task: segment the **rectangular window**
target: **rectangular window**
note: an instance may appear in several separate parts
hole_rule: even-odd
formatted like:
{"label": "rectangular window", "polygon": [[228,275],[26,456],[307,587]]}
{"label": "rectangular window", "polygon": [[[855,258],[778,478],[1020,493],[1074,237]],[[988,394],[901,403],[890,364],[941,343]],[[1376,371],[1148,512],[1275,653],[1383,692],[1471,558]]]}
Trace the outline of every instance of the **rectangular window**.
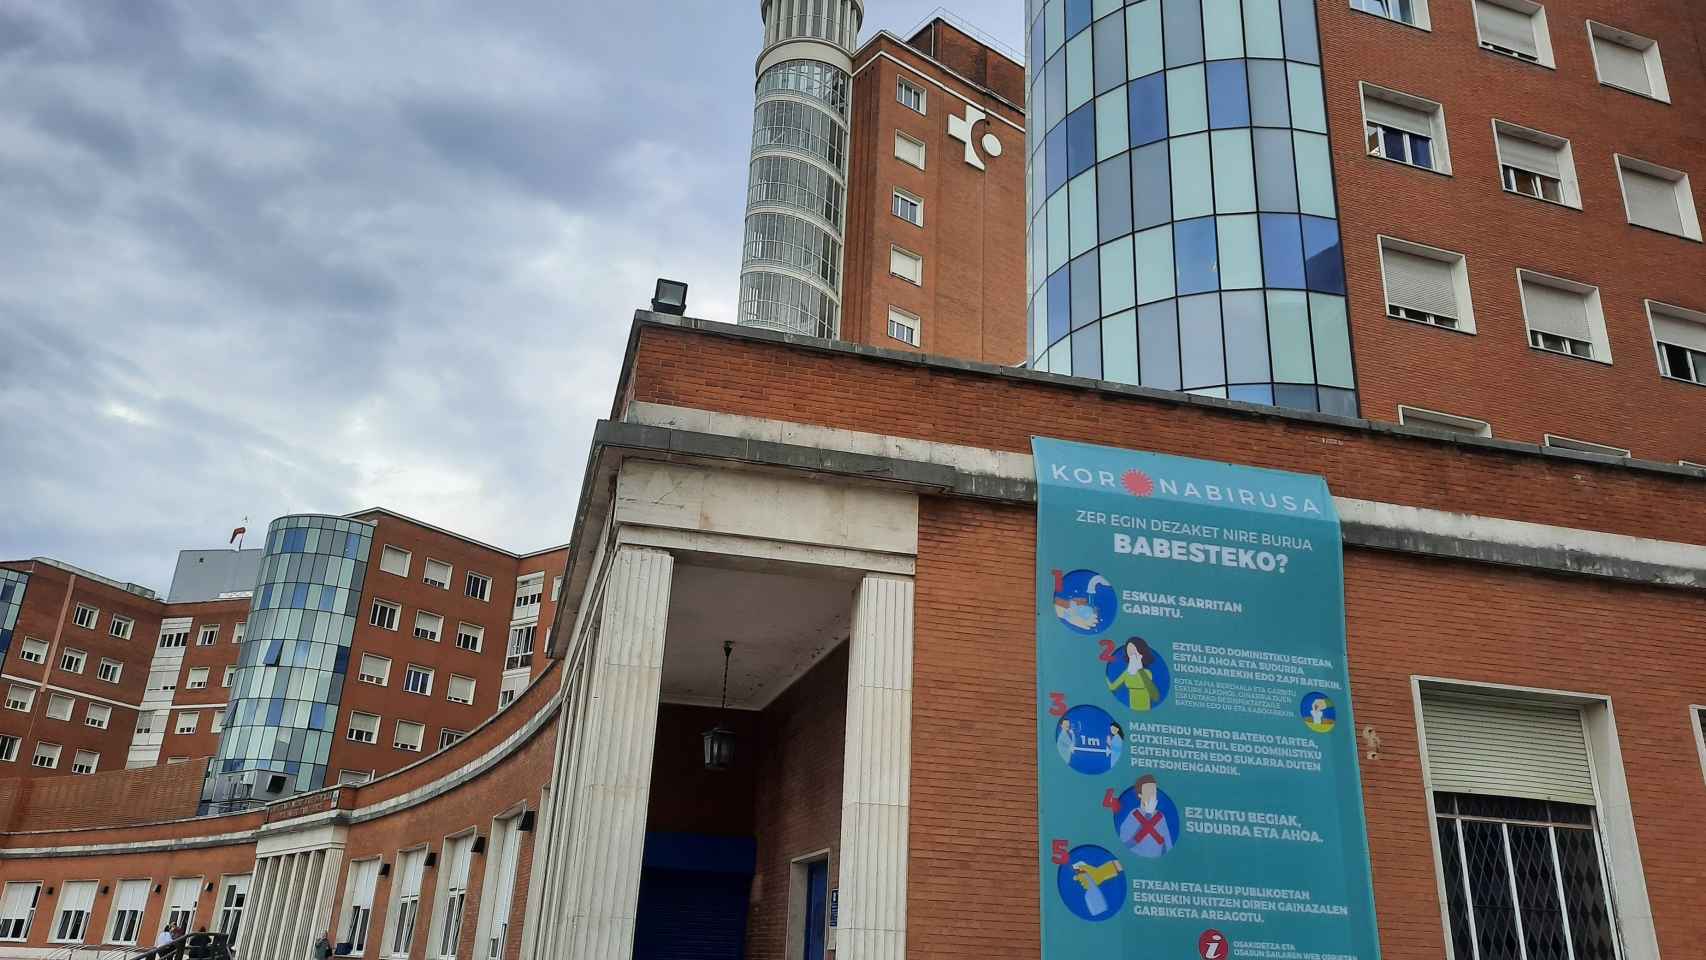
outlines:
{"label": "rectangular window", "polygon": [[1502,184],[1505,190],[1542,200],[1579,208],[1580,202],[1570,145],[1567,140],[1495,119],[1495,136],[1501,171]]}
{"label": "rectangular window", "polygon": [[188,646],[189,631],[186,626],[184,629],[163,630],[161,634],[157,645],[159,649],[179,649]]}
{"label": "rectangular window", "polygon": [[484,602],[489,601],[491,580],[487,576],[469,571],[465,578],[465,595]]}
{"label": "rectangular window", "polygon": [[1528,0],[1475,0],[1474,5],[1480,46],[1490,51],[1550,67],[1553,63],[1544,7]]}
{"label": "rectangular window", "polygon": [[543,597],[543,573],[527,575],[518,579],[514,607],[516,618],[537,615],[537,608]]}
{"label": "rectangular window", "polygon": [[511,627],[505,663],[505,670],[514,670],[531,666],[537,627],[536,623]]}
{"label": "rectangular window", "polygon": [[920,169],[925,169],[926,147],[924,143],[897,130],[895,134],[895,157]]}
{"label": "rectangular window", "polygon": [[99,762],[99,753],[85,750],[79,750],[75,752],[72,768],[72,774],[87,775],[95,773]]}
{"label": "rectangular window", "polygon": [[1546,446],[1554,448],[1621,458],[1631,457],[1631,451],[1627,449],[1550,434],[1544,436]]}
{"label": "rectangular window", "polygon": [[410,552],[390,545],[385,545],[382,549],[380,564],[380,570],[401,577],[408,577],[412,554]]}
{"label": "rectangular window", "polygon": [[912,253],[897,246],[891,246],[890,274],[899,277],[917,285],[922,285],[923,261],[920,255]]}
{"label": "rectangular window", "polygon": [[408,956],[414,941],[414,935],[419,906],[426,850],[422,848],[399,853],[397,867],[398,878],[393,887],[394,906],[388,923],[390,930],[389,956],[400,958]]}
{"label": "rectangular window", "polygon": [[48,649],[48,645],[43,641],[33,638],[24,638],[21,643],[19,654],[20,659],[25,662],[40,664],[45,663]]}
{"label": "rectangular window", "polygon": [[896,189],[893,194],[891,210],[895,216],[917,226],[923,227],[923,200],[906,191]]}
{"label": "rectangular window", "polygon": [[463,622],[458,625],[456,646],[460,649],[478,653],[482,649],[484,630],[483,626]]}
{"label": "rectangular window", "polygon": [[503,676],[500,683],[498,706],[500,710],[508,706],[515,701],[526,687],[529,679],[527,673],[516,673]]}
{"label": "rectangular window", "polygon": [[190,668],[187,679],[186,689],[194,690],[207,688],[209,680],[210,667]]}
{"label": "rectangular window", "polygon": [[110,723],[111,711],[111,706],[91,702],[85,705],[85,724],[90,727],[98,729],[107,729]]}
{"label": "rectangular window", "polygon": [[453,674],[450,678],[447,691],[447,699],[453,702],[468,704],[472,704],[474,700],[476,681],[472,678]]}
{"label": "rectangular window", "polygon": [[117,886],[113,901],[111,927],[106,941],[114,944],[133,945],[137,942],[142,916],[146,908],[150,882],[146,879],[121,880]]}
{"label": "rectangular window", "polygon": [[1647,300],[1647,308],[1657,350],[1661,373],[1665,377],[1706,385],[1706,314]]}
{"label": "rectangular window", "polygon": [[392,661],[384,657],[365,653],[361,655],[358,673],[358,679],[364,682],[383,686],[387,684]]}
{"label": "rectangular window", "polygon": [[218,734],[223,731],[227,712],[224,708],[212,712],[210,728],[210,732]]}
{"label": "rectangular window", "polygon": [[195,910],[202,882],[200,877],[173,878],[167,891],[167,905],[166,912],[169,923],[183,926],[185,930],[193,929]]}
{"label": "rectangular window", "polygon": [[1625,156],[1618,156],[1616,160],[1625,201],[1629,223],[1698,241],[1702,239],[1693,200],[1690,179],[1686,173]]}
{"label": "rectangular window", "polygon": [[56,768],[61,754],[61,745],[45,742],[38,742],[32,761],[33,766],[50,769]]}
{"label": "rectangular window", "polygon": [[417,611],[414,627],[414,636],[418,639],[439,642],[443,627],[443,616],[423,611]]}
{"label": "rectangular window", "polygon": [[375,743],[380,720],[379,716],[360,712],[352,712],[350,716],[347,737],[351,741],[370,744]]}
{"label": "rectangular window", "polygon": [[81,943],[84,939],[96,895],[97,881],[67,881],[61,885],[57,901],[58,911],[51,940],[60,943]]}
{"label": "rectangular window", "polygon": [[1368,154],[1373,156],[1446,174],[1451,172],[1446,138],[1443,107],[1436,102],[1363,83],[1361,87]]}
{"label": "rectangular window", "polygon": [[518,813],[509,817],[494,821],[491,837],[492,853],[488,855],[488,881],[486,888],[493,891],[491,895],[493,902],[485,911],[488,915],[485,960],[502,960],[508,937],[521,839],[519,827],[522,814]]}
{"label": "rectangular window", "polygon": [[1425,29],[1432,28],[1428,17],[1427,0],[1350,0],[1351,8]]}
{"label": "rectangular window", "polygon": [[35,692],[34,688],[11,684],[8,689],[5,706],[9,709],[27,713],[32,708]]}
{"label": "rectangular window", "polygon": [[1599,295],[1596,288],[1519,269],[1519,284],[1532,347],[1539,349],[1609,363],[1610,359]]}
{"label": "rectangular window", "polygon": [[370,625],[393,631],[397,630],[400,611],[399,605],[387,601],[374,599],[370,613]]}
{"label": "rectangular window", "polygon": [[199,722],[199,712],[185,711],[178,714],[175,733],[180,734],[190,734],[196,732]]}
{"label": "rectangular window", "polygon": [[923,89],[902,78],[897,78],[897,100],[903,105],[921,114],[927,114],[926,94]]}
{"label": "rectangular window", "polygon": [[59,664],[61,670],[75,674],[81,674],[85,667],[87,656],[85,652],[79,650],[67,649],[62,652]]}
{"label": "rectangular window", "polygon": [[402,720],[398,720],[395,725],[394,736],[394,748],[417,752],[420,750],[424,735],[424,725],[417,722]]}
{"label": "rectangular window", "polygon": [[235,668],[234,666],[225,666],[223,670],[221,685],[224,688],[230,688]]}
{"label": "rectangular window", "polygon": [[241,923],[251,879],[249,874],[225,877],[220,898],[215,930],[228,936],[230,946],[235,947],[239,938]]}
{"label": "rectangular window", "polygon": [[433,683],[434,671],[428,668],[412,664],[408,664],[405,674],[404,691],[421,695],[430,695]]}
{"label": "rectangular window", "polygon": [[41,891],[41,884],[37,882],[15,882],[7,882],[0,894],[0,941],[22,941],[27,940]]}
{"label": "rectangular window", "polygon": [[1465,258],[1460,254],[1386,237],[1379,240],[1388,316],[1473,333],[1475,329]]}
{"label": "rectangular window", "polygon": [[452,576],[452,565],[430,558],[426,560],[423,581],[429,585],[437,588],[447,590]]}
{"label": "rectangular window", "polygon": [[348,868],[342,921],[340,925],[339,950],[343,951],[347,943],[347,955],[361,956],[365,953],[373,910],[373,901],[381,860],[376,858],[352,862]]}
{"label": "rectangular window", "polygon": [[216,644],[220,627],[216,624],[206,625],[201,627],[198,634],[197,641],[197,646],[211,646]]}
{"label": "rectangular window", "polygon": [[21,742],[19,736],[0,734],[0,762],[15,762]]}
{"label": "rectangular window", "polygon": [[438,743],[438,749],[441,750],[445,749],[464,739],[466,735],[466,731],[459,731],[448,728],[443,728]]}
{"label": "rectangular window", "polygon": [[1658,45],[1654,40],[1600,23],[1589,21],[1588,26],[1598,77],[1601,84],[1665,102],[1671,101]]}
{"label": "rectangular window", "polygon": [[235,624],[233,634],[232,643],[241,643],[245,637],[246,631],[246,621],[240,621]]}
{"label": "rectangular window", "polygon": [[133,619],[115,614],[111,619],[109,630],[110,635],[121,640],[129,640],[132,636],[134,625]]}
{"label": "rectangular window", "polygon": [[552,602],[557,602],[560,598],[561,589],[564,577],[560,576],[556,576],[553,581],[551,596]]}
{"label": "rectangular window", "polygon": [[62,721],[69,721],[73,715],[75,701],[71,697],[55,693],[50,693],[48,699],[45,711],[47,718]]}
{"label": "rectangular window", "polygon": [[921,318],[890,306],[888,316],[888,334],[891,338],[915,347],[920,346],[920,334]]}
{"label": "rectangular window", "polygon": [[98,671],[98,678],[104,681],[115,684],[119,682],[122,672],[123,666],[122,662],[106,658],[102,658]]}
{"label": "rectangular window", "polygon": [[75,626],[85,629],[95,629],[99,618],[99,612],[97,608],[81,603],[77,603],[75,609],[73,620]]}
{"label": "rectangular window", "polygon": [[438,927],[440,938],[436,955],[443,960],[455,960],[460,940],[461,927],[466,904],[474,835],[470,834],[446,840],[444,852],[444,894],[440,901],[442,905]]}

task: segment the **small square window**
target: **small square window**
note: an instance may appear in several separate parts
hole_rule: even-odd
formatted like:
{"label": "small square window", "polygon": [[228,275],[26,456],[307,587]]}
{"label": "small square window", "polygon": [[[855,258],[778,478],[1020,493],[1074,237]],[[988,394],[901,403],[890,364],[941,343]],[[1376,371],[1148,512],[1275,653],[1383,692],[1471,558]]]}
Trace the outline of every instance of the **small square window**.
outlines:
{"label": "small square window", "polygon": [[1657,351],[1661,374],[1668,378],[1706,385],[1706,314],[1649,300],[1646,305]]}
{"label": "small square window", "polygon": [[1476,23],[1480,46],[1486,50],[1548,67],[1554,66],[1545,10],[1541,4],[1524,0],[1474,0]]}
{"label": "small square window", "polygon": [[1568,140],[1495,119],[1495,140],[1500,164],[1502,185],[1506,191],[1545,201],[1577,208],[1581,206],[1571,148]]}
{"label": "small square window", "polygon": [[1372,156],[1445,174],[1451,173],[1443,107],[1439,103],[1363,82],[1361,86],[1367,151]]}
{"label": "small square window", "polygon": [[920,346],[920,332],[921,320],[916,316],[890,306],[888,316],[888,334],[891,338],[915,347]]}
{"label": "small square window", "polygon": [[891,275],[898,277],[916,285],[922,285],[923,275],[923,261],[921,256],[896,246],[891,246],[891,258],[890,269]]}
{"label": "small square window", "polygon": [[426,640],[432,642],[439,642],[443,628],[443,616],[423,611],[417,611],[414,627],[414,636],[418,639]]}
{"label": "small square window", "polygon": [[99,613],[97,608],[79,602],[75,608],[73,622],[75,626],[85,629],[94,629],[98,623]]}
{"label": "small square window", "polygon": [[118,683],[122,674],[123,662],[104,658],[99,662],[98,677],[103,681],[110,683]]}
{"label": "small square window", "polygon": [[1610,364],[1611,357],[1598,288],[1525,270],[1518,270],[1519,286],[1531,343],[1534,348]]}
{"label": "small square window", "polygon": [[78,750],[74,755],[72,774],[87,775],[95,773],[98,766],[100,755],[96,752],[84,750]]}
{"label": "small square window", "polygon": [[923,142],[897,130],[895,134],[895,156],[904,162],[921,169],[925,169],[926,159],[926,147]]}
{"label": "small square window", "polygon": [[21,642],[19,653],[20,660],[31,663],[40,664],[45,663],[48,647],[45,642],[38,639],[25,637]]}
{"label": "small square window", "polygon": [[923,200],[907,191],[896,189],[893,194],[892,211],[896,217],[920,227],[924,225]]}
{"label": "small square window", "polygon": [[483,626],[461,622],[458,627],[456,646],[460,649],[477,653],[482,650],[484,628]]}
{"label": "small square window", "polygon": [[75,674],[81,674],[85,667],[87,656],[85,652],[78,650],[68,649],[62,651],[59,664],[61,670]]}
{"label": "small square window", "polygon": [[33,766],[50,769],[56,768],[60,758],[62,747],[58,744],[43,742],[38,742],[32,761]]}
{"label": "small square window", "polygon": [[369,654],[362,654],[359,665],[358,679],[362,682],[383,686],[387,684],[391,662],[388,658]]}
{"label": "small square window", "polygon": [[459,731],[448,728],[442,728],[439,740],[439,745],[438,749],[443,750],[459,742],[466,737],[466,731]]}
{"label": "small square window", "polygon": [[217,644],[219,629],[219,625],[215,624],[207,625],[201,627],[198,634],[197,641],[197,646],[209,646]]}
{"label": "small square window", "polygon": [[450,678],[448,686],[447,699],[452,702],[467,704],[472,704],[474,700],[476,683],[473,678],[453,674]]}
{"label": "small square window", "polygon": [[15,684],[11,684],[8,688],[5,705],[9,709],[22,712],[28,712],[32,707],[36,689]]}
{"label": "small square window", "polygon": [[190,734],[196,731],[199,721],[199,712],[186,711],[178,713],[175,734]]}
{"label": "small square window", "polygon": [[400,607],[396,604],[387,601],[374,599],[370,613],[370,625],[393,631],[397,630],[400,611]]}
{"label": "small square window", "polygon": [[73,715],[75,701],[70,697],[55,693],[51,693],[48,699],[45,714],[50,719],[62,721],[69,721]]}
{"label": "small square window", "polygon": [[452,565],[430,558],[426,560],[423,581],[429,585],[441,589],[448,589],[452,573]]}
{"label": "small square window", "polygon": [[380,718],[376,715],[359,712],[351,712],[347,734],[347,739],[355,742],[371,744],[376,742],[377,734]]}
{"label": "small square window", "polygon": [[529,575],[518,579],[514,604],[514,615],[517,619],[537,615],[537,608],[543,598],[543,573]]}
{"label": "small square window", "polygon": [[1597,22],[1587,22],[1598,78],[1601,84],[1668,103],[1670,96],[1658,43],[1652,39]]}
{"label": "small square window", "polygon": [[424,736],[424,725],[417,722],[402,720],[397,720],[395,726],[393,746],[399,749],[415,752],[419,752]]}
{"label": "small square window", "polygon": [[134,623],[133,619],[114,614],[111,619],[109,630],[110,635],[121,640],[127,640],[131,638],[133,631]]}
{"label": "small square window", "polygon": [[21,741],[19,736],[0,734],[0,762],[15,762]]}
{"label": "small square window", "polygon": [[1422,323],[1468,333],[1476,332],[1465,258],[1462,254],[1388,237],[1380,237],[1380,251],[1388,315],[1392,318]]}
{"label": "small square window", "polygon": [[107,729],[110,723],[111,711],[111,706],[91,702],[86,704],[85,715],[85,725],[97,729]]}
{"label": "small square window", "polygon": [[1702,240],[1689,177],[1684,172],[1633,158],[1619,155],[1616,159],[1628,220],[1632,224],[1697,241]]}
{"label": "small square window", "polygon": [[903,78],[897,78],[897,100],[903,105],[921,114],[927,114],[926,92],[920,87]]}
{"label": "small square window", "polygon": [[209,682],[210,668],[199,667],[190,669],[186,681],[186,689],[195,690],[206,689]]}
{"label": "small square window", "polygon": [[1350,0],[1351,8],[1398,22],[1425,29],[1432,29],[1429,19],[1428,0]]}
{"label": "small square window", "polygon": [[430,696],[433,683],[434,671],[425,667],[411,664],[406,667],[404,690],[410,693]]}
{"label": "small square window", "polygon": [[410,552],[390,545],[385,545],[382,549],[380,561],[380,570],[403,578],[408,576],[412,556]]}
{"label": "small square window", "polygon": [[465,579],[465,595],[484,602],[489,601],[490,593],[491,579],[484,575],[469,571]]}

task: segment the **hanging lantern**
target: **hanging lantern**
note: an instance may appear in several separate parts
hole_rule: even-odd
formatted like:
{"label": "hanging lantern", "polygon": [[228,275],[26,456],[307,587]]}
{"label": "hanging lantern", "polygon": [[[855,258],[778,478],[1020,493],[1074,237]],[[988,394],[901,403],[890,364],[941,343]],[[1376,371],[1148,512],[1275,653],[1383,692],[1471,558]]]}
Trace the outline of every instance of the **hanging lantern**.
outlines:
{"label": "hanging lantern", "polygon": [[[737,735],[719,723],[703,733],[704,766],[707,770],[720,771],[729,769],[733,765]],[[721,709],[726,712],[728,671],[733,644],[731,640],[724,643],[725,663],[722,686]]]}

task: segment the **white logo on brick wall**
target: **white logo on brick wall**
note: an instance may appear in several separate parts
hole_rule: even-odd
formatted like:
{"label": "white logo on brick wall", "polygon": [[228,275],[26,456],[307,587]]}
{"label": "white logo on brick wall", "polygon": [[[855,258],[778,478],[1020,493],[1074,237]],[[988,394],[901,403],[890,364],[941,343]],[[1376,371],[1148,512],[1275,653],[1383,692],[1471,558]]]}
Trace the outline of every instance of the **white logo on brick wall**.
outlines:
{"label": "white logo on brick wall", "polygon": [[984,152],[993,157],[998,157],[1002,154],[1003,146],[993,132],[986,132],[978,142],[973,136],[976,125],[989,119],[987,113],[976,106],[966,104],[964,118],[948,114],[948,131],[949,135],[965,144],[965,162],[980,170],[986,170],[985,164],[979,154],[977,146],[980,141]]}

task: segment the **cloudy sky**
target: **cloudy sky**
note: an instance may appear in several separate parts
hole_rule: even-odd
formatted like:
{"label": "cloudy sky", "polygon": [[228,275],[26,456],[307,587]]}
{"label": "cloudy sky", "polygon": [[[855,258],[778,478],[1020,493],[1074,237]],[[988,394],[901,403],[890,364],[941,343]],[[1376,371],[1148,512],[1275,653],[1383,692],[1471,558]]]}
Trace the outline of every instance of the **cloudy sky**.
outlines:
{"label": "cloudy sky", "polygon": [[[758,26],[757,0],[492,0],[448,2],[166,2],[162,0],[0,0],[0,484],[0,559],[45,555],[165,591],[178,548],[219,546],[245,516],[252,531],[284,512],[344,512],[379,504],[517,551],[567,541],[593,421],[607,415],[633,309],[645,303],[659,274],[689,281],[691,314],[722,320],[733,314]],[[1020,47],[1023,0],[961,0],[955,12]],[[905,31],[932,10],[934,0],[869,0],[865,31]]]}

